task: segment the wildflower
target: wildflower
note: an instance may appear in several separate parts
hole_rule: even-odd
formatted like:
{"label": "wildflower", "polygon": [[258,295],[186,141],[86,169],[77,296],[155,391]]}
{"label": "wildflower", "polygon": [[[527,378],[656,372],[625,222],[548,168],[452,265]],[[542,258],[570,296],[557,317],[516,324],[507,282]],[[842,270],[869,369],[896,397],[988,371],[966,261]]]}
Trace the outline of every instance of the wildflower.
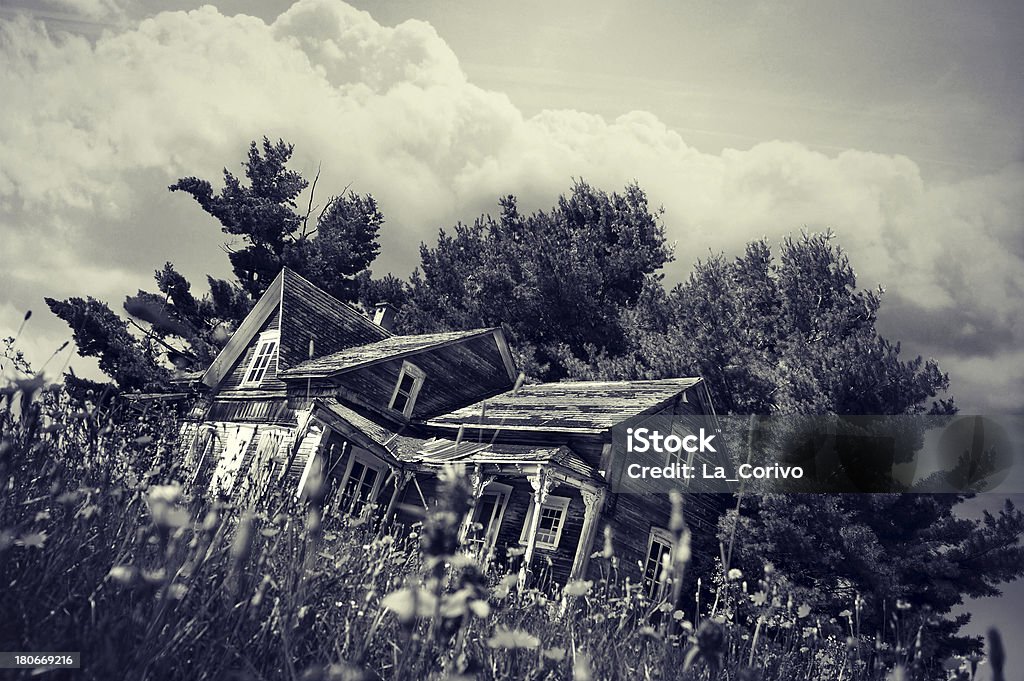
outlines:
{"label": "wildflower", "polygon": [[180,499],[181,493],[181,488],[176,484],[170,485],[155,485],[149,488],[148,493],[148,498],[151,503],[160,502],[170,504],[176,503]]}
{"label": "wildflower", "polygon": [[593,582],[588,580],[575,580],[567,583],[562,591],[565,596],[582,596],[588,594],[592,587]]}
{"label": "wildflower", "polygon": [[660,636],[654,628],[650,626],[644,626],[639,629],[638,634],[643,638],[660,639]]}
{"label": "wildflower", "polygon": [[499,583],[494,590],[493,594],[496,599],[501,600],[508,596],[512,588],[516,586],[518,582],[518,579],[516,575],[506,575]]}
{"label": "wildflower", "polygon": [[742,578],[742,573],[738,568],[733,568],[728,571],[727,577],[729,581],[733,581],[738,580]]}
{"label": "wildflower", "polygon": [[436,603],[436,597],[432,592],[422,589],[404,588],[387,595],[380,603],[383,607],[395,613],[399,620],[404,623],[409,623],[415,616],[427,617],[433,614]]}
{"label": "wildflower", "polygon": [[573,681],[591,681],[592,677],[591,667],[589,661],[589,657],[585,654],[581,653],[576,655],[576,656],[573,668]]}
{"label": "wildflower", "polygon": [[142,578],[145,583],[153,585],[162,583],[166,580],[167,572],[165,568],[160,568],[153,570],[143,570],[141,574]]}
{"label": "wildflower", "polygon": [[763,591],[757,591],[750,597],[755,606],[762,607],[767,601],[767,594]]}
{"label": "wildflower", "polygon": [[811,609],[809,605],[804,604],[799,606],[797,613],[799,618],[805,618],[811,613]]}
{"label": "wildflower", "polygon": [[108,575],[111,580],[123,586],[129,586],[134,583],[138,576],[138,569],[133,566],[118,565],[111,568]]}
{"label": "wildflower", "polygon": [[188,589],[185,585],[178,583],[174,583],[168,586],[167,596],[173,600],[183,600],[186,595],[187,595]]}
{"label": "wildflower", "polygon": [[910,603],[902,599],[898,599],[896,603],[897,610],[908,610],[912,607]]}
{"label": "wildflower", "polygon": [[28,547],[42,549],[48,537],[45,531],[41,531],[39,532],[25,534],[16,541],[16,544],[28,548]]}
{"label": "wildflower", "polygon": [[540,644],[540,640],[536,637],[523,630],[519,629],[512,630],[504,627],[498,627],[493,635],[487,642],[488,646],[492,648],[513,649],[523,648],[526,649],[536,649]]}
{"label": "wildflower", "polygon": [[547,648],[542,653],[543,657],[557,663],[563,661],[566,656],[566,650],[563,648]]}

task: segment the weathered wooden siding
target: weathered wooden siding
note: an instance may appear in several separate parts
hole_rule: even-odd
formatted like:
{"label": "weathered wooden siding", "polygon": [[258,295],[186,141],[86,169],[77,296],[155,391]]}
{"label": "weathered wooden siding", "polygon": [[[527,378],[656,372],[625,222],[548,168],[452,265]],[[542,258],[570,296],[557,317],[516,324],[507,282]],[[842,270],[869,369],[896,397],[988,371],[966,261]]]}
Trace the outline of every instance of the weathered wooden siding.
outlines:
{"label": "weathered wooden siding", "polygon": [[[595,542],[601,541],[605,525],[611,528],[614,549],[619,557],[620,569],[626,571],[634,581],[641,577],[638,561],[645,561],[651,527],[667,528],[671,517],[671,503],[663,481],[632,479],[625,475],[625,468],[630,462],[629,454],[613,447],[608,464],[608,479],[618,481],[606,504]],[[713,535],[722,506],[722,495],[708,494],[708,484],[699,478],[694,478],[685,486],[679,486],[684,498],[684,515],[691,532]],[[673,416],[674,432],[684,435],[712,425],[709,415],[703,413],[703,406],[696,400],[678,400],[658,412],[655,416]],[[574,443],[574,450],[586,452],[588,462],[595,455],[594,449],[584,443]],[[698,452],[694,457],[694,464],[699,468],[703,462],[713,462]],[[598,564],[592,560],[587,570],[590,576],[597,575]]]}
{"label": "weathered wooden siding", "polygon": [[[574,560],[582,529],[584,506],[578,490],[565,486],[557,486],[550,490],[549,495],[570,498],[557,549],[536,547],[531,564],[531,569],[534,576],[533,584],[539,588],[548,589],[557,584],[563,584],[568,580]],[[526,545],[519,542],[529,509],[533,503],[533,489],[528,480],[521,478],[500,478],[495,481],[509,485],[512,489],[495,544],[495,564],[501,569],[512,571],[518,570],[522,555],[509,556],[509,549],[524,549]]]}

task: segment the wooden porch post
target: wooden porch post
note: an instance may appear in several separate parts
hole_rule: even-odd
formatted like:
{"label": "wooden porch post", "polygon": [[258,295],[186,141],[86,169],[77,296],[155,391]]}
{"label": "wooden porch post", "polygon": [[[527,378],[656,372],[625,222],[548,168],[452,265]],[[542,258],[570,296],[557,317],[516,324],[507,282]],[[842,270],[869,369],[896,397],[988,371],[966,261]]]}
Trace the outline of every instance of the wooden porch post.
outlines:
{"label": "wooden porch post", "polygon": [[595,535],[598,525],[598,520],[605,496],[605,489],[599,488],[595,490],[580,487],[580,491],[585,507],[584,520],[579,541],[569,579],[573,580],[585,578],[586,570],[593,545]]}
{"label": "wooden porch post", "polygon": [[543,468],[538,468],[536,474],[527,477],[534,491],[531,520],[527,536],[527,543],[519,576],[519,588],[525,588],[529,572],[529,568],[535,550],[536,540],[536,533],[539,525],[542,508],[552,484],[552,480]]}
{"label": "wooden porch post", "polygon": [[495,479],[493,475],[485,478],[482,474],[480,466],[476,465],[470,474],[471,494],[472,504],[470,510],[463,519],[460,528],[458,538],[461,546],[469,534],[472,525],[473,511],[486,486]]}
{"label": "wooden porch post", "polygon": [[390,522],[394,516],[399,497],[413,475],[412,471],[406,470],[400,470],[395,473],[395,488],[392,494],[385,512],[384,519],[384,523]]}

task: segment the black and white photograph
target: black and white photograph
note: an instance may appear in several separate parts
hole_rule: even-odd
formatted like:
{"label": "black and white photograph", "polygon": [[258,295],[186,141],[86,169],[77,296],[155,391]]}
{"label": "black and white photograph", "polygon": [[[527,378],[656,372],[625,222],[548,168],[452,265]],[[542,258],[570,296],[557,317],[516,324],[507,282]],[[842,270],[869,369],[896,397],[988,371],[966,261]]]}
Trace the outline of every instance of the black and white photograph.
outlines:
{"label": "black and white photograph", "polygon": [[252,681],[499,680],[562,681],[1024,681],[1024,80],[1024,4],[1013,0],[727,0],[508,2],[414,0],[0,0],[0,679]]}

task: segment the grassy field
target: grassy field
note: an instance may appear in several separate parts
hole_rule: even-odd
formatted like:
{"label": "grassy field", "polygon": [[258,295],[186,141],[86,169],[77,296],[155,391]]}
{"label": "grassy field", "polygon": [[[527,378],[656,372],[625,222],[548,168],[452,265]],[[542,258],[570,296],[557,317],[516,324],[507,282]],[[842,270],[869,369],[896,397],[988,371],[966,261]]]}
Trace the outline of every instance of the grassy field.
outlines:
{"label": "grassy field", "polygon": [[[689,553],[683,540],[667,573],[667,590],[686,606],[648,602],[621,574],[610,541],[594,556],[602,578],[570,584],[553,597],[517,584],[516,575],[489,574],[458,550],[457,534],[470,503],[467,483],[457,469],[444,472],[442,502],[413,527],[377,527],[321,517],[318,498],[300,506],[284,493],[272,494],[254,510],[209,503],[185,490],[172,417],[155,411],[130,416],[124,407],[72,403],[60,388],[31,377],[0,388],[0,614],[0,650],[82,651],[82,671],[48,673],[42,678],[127,679],[707,679],[753,680],[828,679],[925,679],[915,641],[921,624],[913,612],[901,611],[891,634],[881,637],[859,632],[860,599],[837,617],[821,615],[791,598],[784,578],[766,564],[761,574],[743,575],[720,564],[714,574],[701,576],[715,597],[702,604],[679,592]],[[978,659],[950,660],[946,678],[971,679]],[[1003,679],[998,635],[988,654],[995,679]],[[672,528],[681,540],[688,532],[678,516]]]}

